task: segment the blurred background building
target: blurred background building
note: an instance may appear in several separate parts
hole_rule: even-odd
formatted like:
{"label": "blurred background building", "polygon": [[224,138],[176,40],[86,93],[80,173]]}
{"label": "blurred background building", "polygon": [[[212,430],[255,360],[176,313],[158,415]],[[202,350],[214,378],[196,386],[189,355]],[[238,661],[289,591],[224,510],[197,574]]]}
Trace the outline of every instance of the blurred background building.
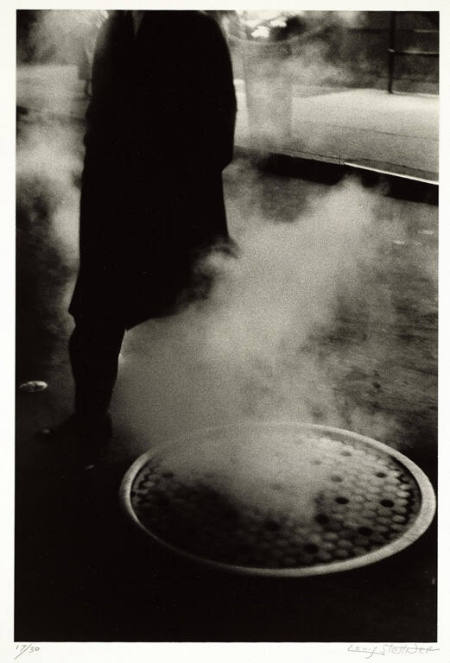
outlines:
{"label": "blurred background building", "polygon": [[[268,61],[288,59],[292,65],[288,70],[294,85],[305,85],[388,88],[394,83],[395,91],[437,94],[439,66],[439,12],[325,11],[311,11],[293,12],[214,11],[210,13],[220,22],[229,39],[236,78],[245,78],[247,72],[257,65],[262,73],[268,74]],[[83,77],[91,58],[97,30],[107,15],[107,11],[20,10],[17,16],[18,44],[18,63],[53,63],[77,65]]]}

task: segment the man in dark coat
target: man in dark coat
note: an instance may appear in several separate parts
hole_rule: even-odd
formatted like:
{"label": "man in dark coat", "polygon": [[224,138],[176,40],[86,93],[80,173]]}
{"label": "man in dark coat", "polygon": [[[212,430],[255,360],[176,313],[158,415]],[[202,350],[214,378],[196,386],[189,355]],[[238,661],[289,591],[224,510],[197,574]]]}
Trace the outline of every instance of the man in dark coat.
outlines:
{"label": "man in dark coat", "polygon": [[103,25],[98,36],[92,74],[92,97],[87,114],[86,150],[80,208],[80,270],[70,309],[76,324],[70,343],[70,354],[75,384],[75,420],[85,438],[101,439],[109,433],[108,407],[117,373],[117,360],[125,330],[147,319],[173,313],[182,292],[188,286],[195,259],[211,245],[228,241],[221,172],[232,159],[236,102],[229,51],[221,31],[214,19],[199,11],[115,11]]}

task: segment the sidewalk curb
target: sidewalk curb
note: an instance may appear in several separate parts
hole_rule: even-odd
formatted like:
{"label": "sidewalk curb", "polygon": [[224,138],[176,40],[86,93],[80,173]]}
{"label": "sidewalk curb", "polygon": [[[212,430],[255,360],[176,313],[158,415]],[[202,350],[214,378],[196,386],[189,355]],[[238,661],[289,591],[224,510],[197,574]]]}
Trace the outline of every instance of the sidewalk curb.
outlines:
{"label": "sidewalk curb", "polygon": [[356,176],[366,188],[380,188],[385,195],[417,202],[438,205],[439,197],[439,186],[437,182],[421,179],[398,173],[384,172],[366,165],[343,163],[336,163],[322,159],[308,159],[298,156],[272,152],[263,152],[247,147],[236,145],[234,150],[235,158],[250,158],[258,168],[282,175],[330,184],[336,184],[348,176]]}

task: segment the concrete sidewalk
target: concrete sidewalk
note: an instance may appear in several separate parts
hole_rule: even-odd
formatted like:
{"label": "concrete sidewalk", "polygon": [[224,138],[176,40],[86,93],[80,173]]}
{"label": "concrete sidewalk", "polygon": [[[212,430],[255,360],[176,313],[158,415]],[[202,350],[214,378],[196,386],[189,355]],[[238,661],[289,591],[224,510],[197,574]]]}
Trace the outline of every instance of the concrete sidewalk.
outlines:
{"label": "concrete sidewalk", "polygon": [[[283,125],[284,129],[278,132],[269,131],[261,143],[261,137],[255,136],[253,115],[249,114],[245,82],[237,79],[238,112],[236,134],[236,147],[247,149],[259,149],[292,157],[384,172],[434,183],[438,182],[439,97],[407,94],[389,94],[385,91],[372,89],[328,89],[328,94],[299,89],[286,100],[267,98],[269,88],[262,89],[262,112],[267,111],[272,126]],[[75,66],[27,66],[17,69],[17,106],[28,110],[66,115],[82,119],[88,102],[82,93],[83,82],[78,80]]]}
{"label": "concrete sidewalk", "polygon": [[[434,183],[438,182],[439,108],[438,97],[400,94],[389,94],[385,91],[372,89],[348,89],[343,91],[337,90],[327,94],[293,97],[288,130],[284,136],[269,136],[265,142],[265,148],[273,152],[300,158],[323,161],[330,163],[378,170],[390,174],[417,178]],[[253,141],[245,91],[238,88],[238,98],[239,108],[236,141],[237,145],[251,148]],[[280,103],[280,114],[286,113],[285,103]]]}

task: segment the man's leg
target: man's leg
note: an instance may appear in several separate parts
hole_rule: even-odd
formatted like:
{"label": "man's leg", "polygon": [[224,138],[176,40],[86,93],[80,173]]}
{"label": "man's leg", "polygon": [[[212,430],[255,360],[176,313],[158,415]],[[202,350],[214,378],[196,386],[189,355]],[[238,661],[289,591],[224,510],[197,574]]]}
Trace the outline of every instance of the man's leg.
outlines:
{"label": "man's leg", "polygon": [[76,326],[69,342],[69,352],[75,384],[75,412],[70,418],[55,428],[44,428],[36,434],[37,439],[43,442],[54,442],[58,450],[64,454],[64,459],[86,469],[94,466],[100,458],[101,451],[111,437],[112,431],[108,410],[118,370],[118,357],[125,330],[124,325],[116,319],[101,319],[97,316],[76,318]]}
{"label": "man's leg", "polygon": [[69,342],[69,351],[73,375],[75,383],[75,415],[83,433],[88,437],[105,434],[110,434],[110,427],[108,411],[118,370],[118,358],[125,330],[123,323],[113,318],[102,318],[94,316],[82,316],[75,319],[76,325]]}

